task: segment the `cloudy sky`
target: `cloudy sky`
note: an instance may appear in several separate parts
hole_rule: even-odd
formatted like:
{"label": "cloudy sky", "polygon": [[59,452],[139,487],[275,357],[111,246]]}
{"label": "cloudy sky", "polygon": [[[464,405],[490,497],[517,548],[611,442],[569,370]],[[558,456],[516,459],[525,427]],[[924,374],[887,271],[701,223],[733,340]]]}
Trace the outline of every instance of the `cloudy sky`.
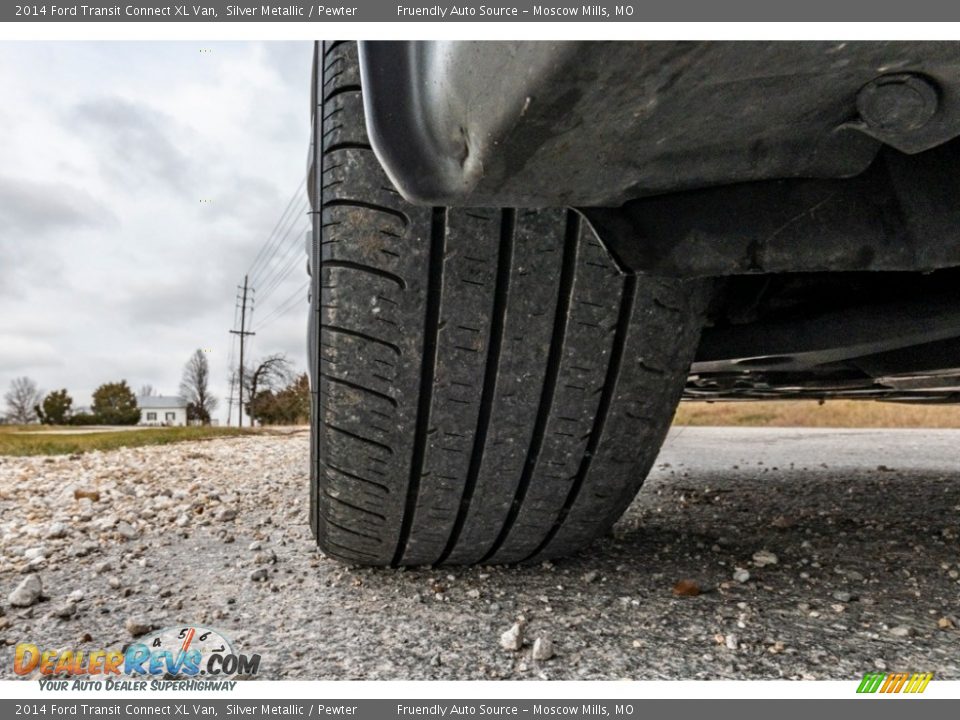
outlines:
{"label": "cloudy sky", "polygon": [[287,312],[271,316],[289,298],[297,298],[306,278],[301,199],[309,137],[309,82],[312,47],[309,43],[1,43],[0,51],[0,396],[15,376],[29,375],[45,390],[67,387],[76,405],[89,405],[91,392],[102,382],[126,379],[134,391],[147,382],[163,394],[176,394],[184,362],[196,348],[208,349],[221,420],[225,420],[228,370],[237,286],[296,194],[272,261],[254,274],[257,292],[250,356],[284,351],[299,369],[305,369],[305,302],[290,301]]}

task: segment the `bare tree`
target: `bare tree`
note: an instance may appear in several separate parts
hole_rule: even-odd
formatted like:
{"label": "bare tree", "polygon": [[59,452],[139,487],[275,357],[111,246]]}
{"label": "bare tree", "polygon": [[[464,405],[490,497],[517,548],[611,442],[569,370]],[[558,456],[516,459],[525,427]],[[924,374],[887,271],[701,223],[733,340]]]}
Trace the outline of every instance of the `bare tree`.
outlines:
{"label": "bare tree", "polygon": [[139,397],[153,397],[159,395],[151,384],[143,384],[139,391]]}
{"label": "bare tree", "polygon": [[37,407],[41,404],[43,394],[33,380],[27,377],[19,377],[11,381],[10,388],[4,397],[6,404],[6,417],[9,422],[19,424],[28,424],[38,421]]}
{"label": "bare tree", "polygon": [[197,349],[185,365],[182,380],[180,386],[180,395],[188,403],[188,420],[198,420],[204,424],[209,424],[212,412],[216,409],[218,402],[216,398],[210,394],[209,387],[210,370],[206,355],[201,349]]}
{"label": "bare tree", "polygon": [[249,404],[257,399],[258,395],[265,392],[279,391],[289,383],[292,377],[290,363],[282,353],[278,353],[266,357],[251,369],[246,369],[242,380],[245,393],[244,409],[249,417]]}

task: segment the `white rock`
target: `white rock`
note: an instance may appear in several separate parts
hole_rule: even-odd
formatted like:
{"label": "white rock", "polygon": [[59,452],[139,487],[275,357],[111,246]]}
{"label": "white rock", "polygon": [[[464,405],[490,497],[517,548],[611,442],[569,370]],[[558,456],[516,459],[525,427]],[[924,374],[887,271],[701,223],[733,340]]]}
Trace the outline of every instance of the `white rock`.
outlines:
{"label": "white rock", "polygon": [[749,571],[743,568],[737,568],[733,574],[733,578],[736,582],[740,583],[744,583],[748,581],[751,577]]}
{"label": "white rock", "polygon": [[57,617],[64,619],[68,619],[76,613],[77,608],[75,603],[68,601],[59,604],[53,609],[52,614]]}
{"label": "white rock", "polygon": [[513,651],[518,651],[522,648],[524,639],[524,623],[518,621],[508,630],[501,634],[500,639],[500,645],[504,650]]}
{"label": "white rock", "polygon": [[766,550],[762,550],[753,554],[752,558],[755,565],[759,567],[764,567],[770,565],[774,565],[778,564],[778,558],[776,554]]}
{"label": "white rock", "polygon": [[33,560],[39,558],[44,558],[46,554],[45,548],[41,546],[37,546],[26,549],[23,554],[25,558],[29,560]]}
{"label": "white rock", "polygon": [[33,605],[41,599],[42,591],[42,583],[39,575],[31,574],[24,578],[21,582],[8,596],[8,600],[11,606],[18,607],[28,607]]}
{"label": "white rock", "polygon": [[546,636],[540,636],[534,642],[532,653],[532,659],[536,661],[544,661],[548,660],[554,656],[554,650],[552,640]]}
{"label": "white rock", "polygon": [[54,522],[47,528],[46,537],[52,539],[57,539],[65,537],[67,534],[67,526],[61,522]]}
{"label": "white rock", "polygon": [[139,532],[129,523],[124,521],[117,524],[116,529],[117,533],[128,540],[134,540],[139,536]]}

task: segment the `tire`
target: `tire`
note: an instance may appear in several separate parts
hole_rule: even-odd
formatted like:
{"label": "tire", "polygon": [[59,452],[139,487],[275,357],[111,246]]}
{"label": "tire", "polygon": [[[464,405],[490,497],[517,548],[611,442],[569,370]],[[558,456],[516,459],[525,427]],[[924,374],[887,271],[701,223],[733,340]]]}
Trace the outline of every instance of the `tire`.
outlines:
{"label": "tire", "polygon": [[323,73],[317,85],[322,128],[319,272],[314,272],[313,389],[312,525],[319,547],[328,555],[351,563],[374,565],[508,563],[559,556],[576,551],[609,529],[635,496],[658,451],[679,398],[699,334],[704,293],[699,286],[624,274],[576,211],[562,210],[416,208],[393,189],[370,148],[364,125],[356,44],[335,42],[317,50]]}

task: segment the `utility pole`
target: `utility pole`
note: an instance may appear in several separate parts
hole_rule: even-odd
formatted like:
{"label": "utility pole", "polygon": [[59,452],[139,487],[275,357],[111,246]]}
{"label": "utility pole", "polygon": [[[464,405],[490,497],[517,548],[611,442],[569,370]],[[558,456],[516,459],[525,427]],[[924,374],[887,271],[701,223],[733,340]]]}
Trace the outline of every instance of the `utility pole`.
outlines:
{"label": "utility pole", "polygon": [[245,274],[242,292],[241,319],[241,327],[239,331],[233,329],[229,333],[239,335],[240,339],[240,350],[238,384],[238,427],[242,427],[243,423],[243,385],[245,337],[255,335],[255,333],[246,331],[246,318],[248,287],[248,278]]}
{"label": "utility pole", "polygon": [[[227,426],[231,425],[234,395],[236,384],[236,376],[231,366],[230,370],[231,374],[230,378],[228,402],[228,411]],[[231,359],[231,364],[232,366],[232,357]]]}

